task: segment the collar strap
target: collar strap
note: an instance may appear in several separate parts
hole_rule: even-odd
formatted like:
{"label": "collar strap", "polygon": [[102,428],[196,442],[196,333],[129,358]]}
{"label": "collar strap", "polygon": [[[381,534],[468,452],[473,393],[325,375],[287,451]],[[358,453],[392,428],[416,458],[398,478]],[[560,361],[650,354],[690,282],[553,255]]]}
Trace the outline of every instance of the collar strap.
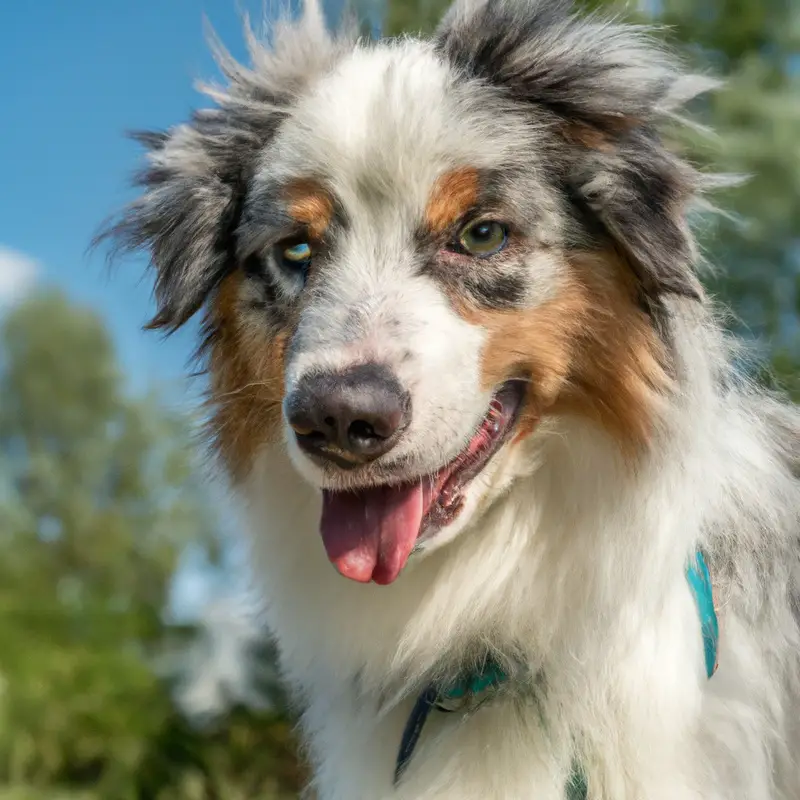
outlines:
{"label": "collar strap", "polygon": [[403,732],[395,767],[394,784],[398,783],[413,754],[430,712],[435,709],[447,713],[454,712],[464,708],[467,702],[486,694],[506,682],[507,677],[504,671],[493,661],[486,661],[481,669],[444,688],[431,684],[420,694],[410,713]]}
{"label": "collar strap", "polygon": [[709,680],[717,670],[718,660],[719,624],[714,601],[713,588],[709,570],[703,553],[699,551],[686,567],[686,577],[695,598],[698,609],[704,646],[706,673]]}
{"label": "collar strap", "polygon": [[[446,712],[458,710],[471,698],[477,698],[506,682],[507,675],[494,661],[488,660],[481,669],[448,686],[438,687],[433,683],[428,685],[415,702],[404,729],[396,762],[394,780],[397,785],[410,761],[430,712],[435,709]],[[703,554],[699,549],[686,568],[686,578],[697,605],[703,639],[706,674],[710,680],[717,668],[719,629],[718,619],[714,603],[713,588],[709,571]],[[567,800],[584,800],[587,796],[587,785],[585,776],[579,764],[574,764],[565,794]]]}

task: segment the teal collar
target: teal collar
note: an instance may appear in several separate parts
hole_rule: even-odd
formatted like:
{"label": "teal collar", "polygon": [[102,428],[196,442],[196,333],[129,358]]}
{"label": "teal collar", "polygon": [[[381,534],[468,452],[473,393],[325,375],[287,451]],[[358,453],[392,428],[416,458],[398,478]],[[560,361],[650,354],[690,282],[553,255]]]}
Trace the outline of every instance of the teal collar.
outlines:
{"label": "teal collar", "polygon": [[715,674],[718,664],[718,654],[719,624],[714,602],[713,588],[709,570],[702,552],[698,551],[693,561],[687,566],[686,575],[690,587],[695,597],[701,624],[701,628],[704,646],[706,673],[709,679]]}
{"label": "teal collar", "polygon": [[[443,687],[430,684],[418,698],[406,723],[395,766],[395,784],[399,781],[412,756],[427,718],[433,709],[448,712],[459,709],[468,698],[477,698],[506,682],[508,676],[493,660],[487,660],[483,667],[451,685]],[[699,549],[686,568],[687,581],[694,595],[700,619],[704,648],[706,674],[710,680],[717,668],[719,628],[714,602],[712,582],[703,553]],[[585,800],[587,796],[587,784],[585,775],[579,764],[574,764],[565,789],[566,800]]]}

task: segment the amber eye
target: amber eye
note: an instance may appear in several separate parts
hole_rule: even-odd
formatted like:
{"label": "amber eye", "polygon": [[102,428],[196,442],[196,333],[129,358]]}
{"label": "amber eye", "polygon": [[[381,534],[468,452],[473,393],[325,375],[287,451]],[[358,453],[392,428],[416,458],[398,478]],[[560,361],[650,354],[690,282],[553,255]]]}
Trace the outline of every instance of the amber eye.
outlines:
{"label": "amber eye", "polygon": [[311,262],[313,254],[310,244],[306,242],[298,242],[290,245],[282,244],[276,248],[276,257],[280,264],[286,269],[290,271],[295,271],[306,272]]}
{"label": "amber eye", "polygon": [[498,253],[506,246],[508,239],[508,228],[501,223],[493,221],[477,221],[467,225],[459,232],[458,241],[461,248],[469,254],[478,257],[487,257]]}

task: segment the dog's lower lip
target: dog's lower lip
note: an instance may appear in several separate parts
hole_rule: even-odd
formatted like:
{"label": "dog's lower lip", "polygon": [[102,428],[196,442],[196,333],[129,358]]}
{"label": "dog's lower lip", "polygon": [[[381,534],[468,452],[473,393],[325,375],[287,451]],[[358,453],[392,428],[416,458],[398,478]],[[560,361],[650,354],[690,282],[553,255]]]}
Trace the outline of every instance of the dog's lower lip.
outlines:
{"label": "dog's lower lip", "polygon": [[[427,490],[437,496],[431,498],[431,503],[443,500],[443,505],[449,505],[457,501],[459,492],[486,467],[492,458],[513,435],[523,407],[525,382],[521,379],[512,379],[500,385],[493,395],[488,411],[470,438],[468,445],[455,457],[430,475],[420,478],[404,478],[398,481],[387,480],[376,485],[409,485],[421,480],[428,483]],[[480,450],[470,453],[470,446],[482,431],[492,433]],[[506,419],[501,423],[503,414]]]}
{"label": "dog's lower lip", "polygon": [[[437,472],[431,487],[430,504],[423,518],[419,539],[427,539],[436,530],[453,522],[462,509],[464,501],[463,492],[467,485],[484,469],[494,456],[513,435],[524,401],[525,382],[521,380],[511,380],[501,385],[493,396],[489,410],[464,451]],[[487,438],[474,449],[476,439],[485,433]]]}

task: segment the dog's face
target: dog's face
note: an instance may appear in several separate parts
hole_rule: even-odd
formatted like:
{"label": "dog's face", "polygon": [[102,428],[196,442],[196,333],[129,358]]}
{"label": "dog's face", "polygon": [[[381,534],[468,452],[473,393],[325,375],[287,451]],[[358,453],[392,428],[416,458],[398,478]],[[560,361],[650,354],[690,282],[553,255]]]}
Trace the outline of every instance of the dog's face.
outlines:
{"label": "dog's face", "polygon": [[645,444],[669,370],[668,334],[662,301],[664,294],[698,295],[683,207],[696,187],[694,174],[665,151],[653,129],[657,116],[691,93],[660,54],[627,29],[572,19],[563,4],[493,2],[470,11],[455,9],[434,40],[356,45],[327,35],[312,7],[298,25],[278,32],[274,54],[255,47],[252,73],[226,60],[229,88],[212,92],[220,105],[168,134],[145,137],[151,164],[141,179],[147,190],[115,229],[135,245],[149,245],[158,274],[159,326],[175,328],[202,306],[206,309],[216,444],[234,478],[243,478],[265,444],[285,441],[296,470],[323,490],[322,537],[330,559],[346,577],[385,584],[396,579],[412,551],[431,549],[457,536],[497,487],[492,476],[548,415],[584,414],[603,426],[629,451]]}

